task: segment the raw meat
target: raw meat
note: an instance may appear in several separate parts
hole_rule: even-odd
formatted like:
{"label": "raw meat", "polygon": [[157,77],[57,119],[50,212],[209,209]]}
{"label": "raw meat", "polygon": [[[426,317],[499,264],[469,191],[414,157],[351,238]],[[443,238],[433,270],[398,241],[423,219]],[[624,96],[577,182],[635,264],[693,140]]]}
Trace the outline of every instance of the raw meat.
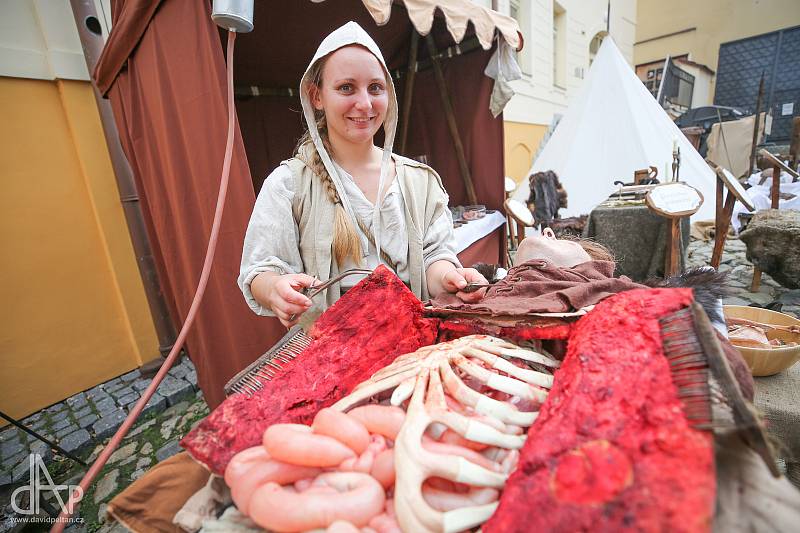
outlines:
{"label": "raw meat", "polygon": [[260,443],[265,427],[279,422],[310,423],[317,412],[347,395],[357,384],[368,379],[373,373],[391,363],[397,355],[412,352],[435,341],[437,332],[437,320],[423,318],[421,303],[392,272],[381,265],[375,272],[351,289],[318,319],[310,333],[314,340],[302,354],[284,366],[282,374],[266,383],[264,388],[252,397],[236,394],[228,398],[180,442],[196,460],[220,476],[235,453]]}
{"label": "raw meat", "polygon": [[663,353],[658,318],[688,305],[693,300],[690,289],[630,290],[607,299],[575,325],[570,336],[567,353],[540,415],[529,431],[518,468],[508,480],[497,511],[482,529],[485,533],[535,531],[707,531],[711,527],[715,496],[715,472],[712,434],[689,427],[672,380],[669,363]]}

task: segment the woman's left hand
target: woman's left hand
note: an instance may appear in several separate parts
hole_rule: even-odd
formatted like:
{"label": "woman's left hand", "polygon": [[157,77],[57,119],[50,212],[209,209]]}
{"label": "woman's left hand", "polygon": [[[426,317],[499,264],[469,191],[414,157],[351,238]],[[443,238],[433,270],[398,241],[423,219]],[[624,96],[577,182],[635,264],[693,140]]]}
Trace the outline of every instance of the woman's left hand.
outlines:
{"label": "woman's left hand", "polygon": [[486,284],[489,282],[475,268],[455,268],[444,273],[441,281],[443,289],[447,292],[456,294],[459,299],[466,303],[471,303],[479,301],[485,296],[486,290],[485,288],[470,293],[466,293],[461,291],[468,283],[477,283]]}

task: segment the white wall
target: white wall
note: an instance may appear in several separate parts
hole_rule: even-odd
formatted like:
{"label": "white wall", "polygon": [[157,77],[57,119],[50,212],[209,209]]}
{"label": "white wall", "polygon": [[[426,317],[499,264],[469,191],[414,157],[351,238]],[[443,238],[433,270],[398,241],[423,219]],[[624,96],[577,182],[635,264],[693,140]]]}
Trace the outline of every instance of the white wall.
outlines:
{"label": "white wall", "polygon": [[[0,76],[17,77],[35,79],[59,79],[90,80],[69,0],[1,0],[0,5]],[[107,37],[110,24],[110,0],[93,0],[104,37]]]}
{"label": "white wall", "polygon": [[[565,63],[563,88],[554,85],[553,51],[553,0],[518,0],[519,10],[521,14],[520,26],[525,40],[525,49],[519,58],[523,72],[528,72],[523,79],[512,83],[516,94],[505,108],[504,115],[506,121],[549,125],[555,113],[564,113],[571,98],[580,87],[589,69],[589,45],[595,34],[606,31],[608,0],[558,0],[559,5],[566,11]],[[625,58],[632,64],[635,35],[636,0],[611,0],[611,16],[610,33]],[[509,15],[512,0],[498,0],[498,10]]]}

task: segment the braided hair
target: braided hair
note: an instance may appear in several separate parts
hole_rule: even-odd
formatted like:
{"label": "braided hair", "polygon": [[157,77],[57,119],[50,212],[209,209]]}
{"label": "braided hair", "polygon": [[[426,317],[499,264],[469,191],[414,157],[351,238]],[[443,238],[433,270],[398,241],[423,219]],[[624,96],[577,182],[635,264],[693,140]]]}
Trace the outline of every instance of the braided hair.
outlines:
{"label": "braided hair", "polygon": [[[338,265],[343,265],[348,259],[357,266],[361,266],[362,258],[361,242],[353,223],[345,210],[334,183],[327,170],[311,138],[307,129],[299,140],[295,152],[295,156],[306,164],[319,179],[329,200],[334,204],[333,255]],[[322,140],[325,150],[333,158],[333,150],[329,140],[326,120],[323,111],[315,110],[316,126]],[[322,71],[325,61],[325,57],[314,65],[310,73],[311,84],[316,91],[320,89],[322,81]]]}

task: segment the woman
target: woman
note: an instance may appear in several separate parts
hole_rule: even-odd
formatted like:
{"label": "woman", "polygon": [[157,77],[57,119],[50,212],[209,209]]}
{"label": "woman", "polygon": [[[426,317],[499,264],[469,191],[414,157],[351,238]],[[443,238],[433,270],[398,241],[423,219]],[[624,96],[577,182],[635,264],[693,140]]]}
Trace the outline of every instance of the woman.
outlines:
{"label": "woman", "polygon": [[[392,268],[421,300],[444,293],[453,293],[466,302],[481,298],[481,293],[467,294],[458,291],[470,282],[486,282],[476,270],[462,268],[454,251],[452,222],[447,205],[448,199],[437,174],[425,165],[391,153],[397,121],[397,103],[392,81],[377,45],[358,24],[350,21],[324,39],[300,82],[301,101],[308,131],[301,139],[294,158],[283,162],[266,180],[255,205],[245,239],[239,285],[250,307],[260,315],[276,315],[287,328],[296,322],[300,315],[315,306],[320,313],[360,279],[351,276],[327,290],[326,299],[313,302],[299,291],[350,268],[361,267],[373,268],[381,262]],[[386,141],[383,150],[374,145],[374,136],[383,125]]]}

